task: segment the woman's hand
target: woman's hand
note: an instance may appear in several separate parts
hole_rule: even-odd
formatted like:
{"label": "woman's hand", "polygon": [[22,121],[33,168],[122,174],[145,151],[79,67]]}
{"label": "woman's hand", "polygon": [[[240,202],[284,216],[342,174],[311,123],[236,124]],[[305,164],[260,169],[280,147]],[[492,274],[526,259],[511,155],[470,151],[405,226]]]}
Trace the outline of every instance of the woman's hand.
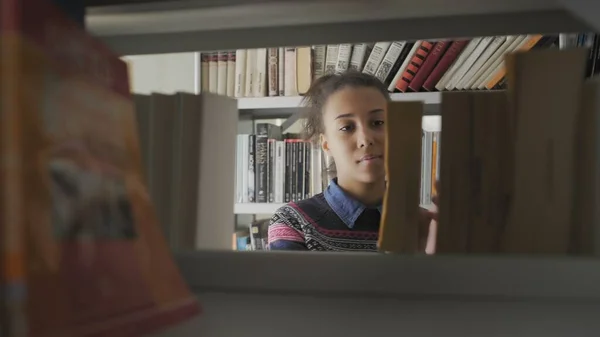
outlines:
{"label": "woman's hand", "polygon": [[436,182],[436,188],[437,194],[432,197],[433,206],[429,209],[421,208],[420,221],[419,225],[420,235],[420,250],[423,249],[425,250],[426,254],[434,254],[435,252],[436,241],[437,231],[438,209],[439,197],[439,182]]}

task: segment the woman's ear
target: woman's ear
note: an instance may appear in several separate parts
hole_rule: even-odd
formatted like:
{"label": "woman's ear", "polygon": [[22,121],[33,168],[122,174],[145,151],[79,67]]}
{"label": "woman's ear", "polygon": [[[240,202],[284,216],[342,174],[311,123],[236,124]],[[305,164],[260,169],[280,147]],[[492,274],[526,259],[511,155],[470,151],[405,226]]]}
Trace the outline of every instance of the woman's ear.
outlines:
{"label": "woman's ear", "polygon": [[320,134],[319,138],[320,140],[321,147],[324,153],[328,155],[329,155],[329,149],[328,142],[324,134]]}

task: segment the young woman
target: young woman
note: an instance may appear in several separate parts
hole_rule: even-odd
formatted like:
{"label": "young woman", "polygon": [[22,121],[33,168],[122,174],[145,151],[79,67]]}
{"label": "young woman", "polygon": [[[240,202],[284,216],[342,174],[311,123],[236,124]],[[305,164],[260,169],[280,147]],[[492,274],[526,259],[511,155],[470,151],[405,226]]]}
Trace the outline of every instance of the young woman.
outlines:
{"label": "young woman", "polygon": [[[270,250],[360,251],[376,251],[383,199],[386,186],[384,162],[384,127],[387,105],[390,98],[385,86],[375,77],[357,72],[349,72],[343,74],[327,75],[314,82],[304,101],[309,110],[305,132],[310,139],[319,143],[323,151],[333,159],[337,177],[331,180],[325,191],[308,199],[286,205],[277,210],[270,222],[268,233]],[[422,250],[433,253],[436,213],[422,209]]]}

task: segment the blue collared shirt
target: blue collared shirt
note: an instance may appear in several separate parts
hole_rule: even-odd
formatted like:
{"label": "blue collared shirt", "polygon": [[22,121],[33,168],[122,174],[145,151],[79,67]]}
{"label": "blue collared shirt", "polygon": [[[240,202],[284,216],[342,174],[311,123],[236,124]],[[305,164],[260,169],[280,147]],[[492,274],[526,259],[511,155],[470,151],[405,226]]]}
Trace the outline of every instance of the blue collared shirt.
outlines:
{"label": "blue collared shirt", "polygon": [[[365,205],[353,198],[341,189],[337,183],[337,179],[333,178],[330,182],[324,193],[324,197],[329,205],[336,214],[349,228],[353,228],[355,223],[358,218],[367,208]],[[376,208],[381,212],[382,208],[381,205]]]}

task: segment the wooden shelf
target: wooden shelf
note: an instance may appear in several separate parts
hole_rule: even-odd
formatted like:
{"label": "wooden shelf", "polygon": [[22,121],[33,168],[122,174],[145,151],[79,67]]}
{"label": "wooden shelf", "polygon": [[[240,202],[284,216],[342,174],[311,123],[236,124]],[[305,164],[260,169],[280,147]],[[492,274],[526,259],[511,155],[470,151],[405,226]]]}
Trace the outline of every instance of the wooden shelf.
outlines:
{"label": "wooden shelf", "polygon": [[485,1],[479,0],[438,0],[406,1],[384,0],[375,3],[358,0],[344,1],[342,6],[338,0],[304,1],[279,0],[275,1],[231,0],[224,3],[187,0],[91,7],[87,8],[86,24],[89,31],[103,39],[105,43],[119,54],[124,55],[281,46],[402,40],[428,39],[505,34],[546,33],[581,31],[591,31],[590,27],[564,7],[560,1],[532,0]]}
{"label": "wooden shelf", "polygon": [[370,253],[323,253],[265,252],[202,251],[175,254],[178,264],[189,285],[197,292],[250,293],[322,296],[326,297],[347,296],[353,297],[394,298],[417,300],[447,299],[462,300],[508,300],[545,301],[550,300],[575,301],[600,304],[600,260],[583,258],[547,257],[473,256],[469,257],[449,256],[407,256]]}
{"label": "wooden shelf", "polygon": [[271,214],[275,212],[278,208],[284,205],[283,203],[236,203],[234,206],[234,214]]}

